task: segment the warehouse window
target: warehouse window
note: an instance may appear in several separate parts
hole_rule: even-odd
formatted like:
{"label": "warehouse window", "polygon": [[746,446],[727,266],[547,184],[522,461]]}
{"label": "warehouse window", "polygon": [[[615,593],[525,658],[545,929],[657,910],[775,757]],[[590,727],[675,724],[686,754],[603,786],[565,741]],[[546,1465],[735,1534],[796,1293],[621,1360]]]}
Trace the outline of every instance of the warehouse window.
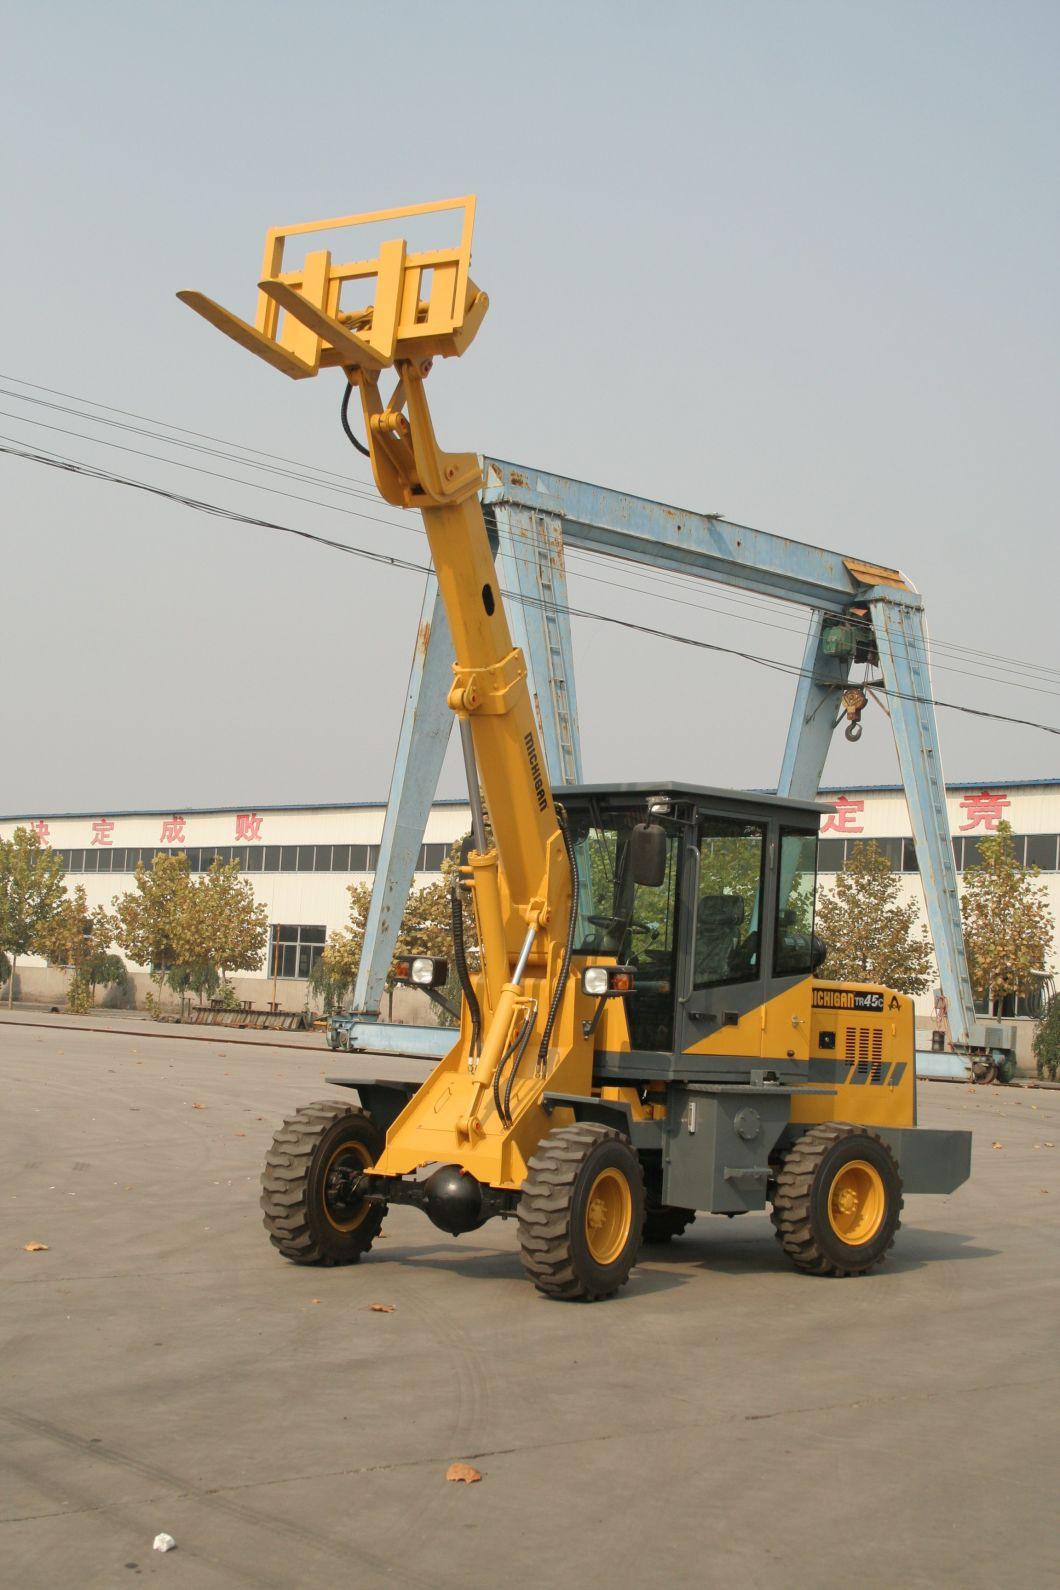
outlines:
{"label": "warehouse window", "polygon": [[[123,849],[108,847],[57,850],[68,873],[111,872],[133,873],[139,862],[150,869],[156,856],[182,854],[187,856],[189,871],[195,874],[207,873],[216,860],[226,864],[237,860],[243,873],[332,871],[342,873],[373,873],[378,863],[380,846],[361,844],[227,846],[211,845],[186,848],[144,847]],[[445,842],[422,843],[416,859],[416,871],[420,873],[438,873],[452,849],[452,844]],[[837,845],[841,865],[843,841],[825,842]],[[1053,841],[1053,862],[1055,866],[1055,835]]]}
{"label": "warehouse window", "polygon": [[840,871],[843,867],[845,852],[845,841],[841,839],[822,838],[819,842],[819,871],[823,873],[834,873]]}
{"label": "warehouse window", "polygon": [[1045,871],[1057,871],[1057,834],[1033,834],[1026,837],[1026,865],[1036,866]]}
{"label": "warehouse window", "polygon": [[295,979],[306,979],[323,950],[326,939],[326,927],[322,925],[288,925],[273,925],[270,934],[267,975]]}

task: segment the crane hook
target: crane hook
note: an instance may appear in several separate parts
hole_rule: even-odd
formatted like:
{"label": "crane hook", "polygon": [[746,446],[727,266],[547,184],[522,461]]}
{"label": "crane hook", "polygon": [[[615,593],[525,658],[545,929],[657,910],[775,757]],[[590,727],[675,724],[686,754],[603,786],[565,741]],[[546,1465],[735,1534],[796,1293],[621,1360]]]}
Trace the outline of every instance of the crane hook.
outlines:
{"label": "crane hook", "polygon": [[842,709],[848,720],[844,735],[848,741],[857,742],[862,736],[861,714],[869,702],[865,693],[860,687],[850,686],[842,692]]}

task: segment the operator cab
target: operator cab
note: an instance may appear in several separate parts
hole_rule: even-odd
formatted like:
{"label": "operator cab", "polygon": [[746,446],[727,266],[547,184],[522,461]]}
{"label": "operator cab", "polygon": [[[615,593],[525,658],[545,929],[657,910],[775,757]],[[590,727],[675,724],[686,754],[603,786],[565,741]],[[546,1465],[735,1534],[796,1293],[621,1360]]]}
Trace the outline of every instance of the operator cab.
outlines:
{"label": "operator cab", "polygon": [[[566,812],[579,864],[579,911],[573,953],[586,957],[610,957],[635,969],[635,990],[625,1001],[632,1051],[620,1069],[637,1068],[636,1055],[656,1058],[646,1071],[657,1072],[659,1055],[675,1058],[812,973],[823,960],[824,948],[814,935],[817,841],[821,815],[831,809],[826,804],[673,783],[569,787],[556,793]],[[655,883],[637,882],[635,829],[646,823],[663,830]]]}

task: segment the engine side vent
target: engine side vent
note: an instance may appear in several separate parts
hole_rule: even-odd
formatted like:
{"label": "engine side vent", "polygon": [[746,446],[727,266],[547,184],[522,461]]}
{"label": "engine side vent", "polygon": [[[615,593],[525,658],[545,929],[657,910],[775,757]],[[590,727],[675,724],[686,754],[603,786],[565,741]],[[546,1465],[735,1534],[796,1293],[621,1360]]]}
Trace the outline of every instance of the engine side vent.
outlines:
{"label": "engine side vent", "polygon": [[883,1028],[875,1026],[871,1027],[867,1026],[846,1026],[844,1032],[844,1053],[846,1061],[859,1061],[859,1070],[867,1067],[870,1061],[877,1067],[883,1059]]}

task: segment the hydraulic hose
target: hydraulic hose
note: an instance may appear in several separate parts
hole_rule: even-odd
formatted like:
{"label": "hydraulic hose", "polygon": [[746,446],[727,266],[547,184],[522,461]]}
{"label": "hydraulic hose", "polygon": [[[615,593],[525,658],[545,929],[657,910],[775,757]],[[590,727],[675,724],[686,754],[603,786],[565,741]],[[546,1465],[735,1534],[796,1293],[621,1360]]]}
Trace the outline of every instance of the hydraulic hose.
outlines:
{"label": "hydraulic hose", "polygon": [[538,1054],[538,1062],[543,1066],[546,1062],[551,1035],[568,980],[579,907],[580,885],[577,858],[564,811],[557,805],[557,817],[571,873],[571,900],[567,936],[561,965],[545,1022]]}
{"label": "hydraulic hose", "polygon": [[511,1109],[511,1100],[516,1076],[534,1024],[537,1008],[535,1003],[528,1011],[525,1022],[513,1045],[515,1052],[505,1090],[503,1115],[506,1125],[511,1126],[512,1122]]}
{"label": "hydraulic hose", "polygon": [[454,949],[454,961],[459,983],[468,1007],[471,1024],[471,1039],[470,1054],[473,1058],[481,1052],[481,1012],[477,996],[471,978],[466,956],[463,908],[458,884],[454,883],[451,893],[452,929]]}
{"label": "hydraulic hose", "polygon": [[353,431],[349,422],[348,411],[350,399],[353,389],[353,383],[348,379],[343,395],[340,408],[340,418],[343,429],[348,439],[357,451],[366,457],[370,457],[370,450],[359,439]]}
{"label": "hydraulic hose", "polygon": [[[531,1032],[536,1014],[536,1003],[526,1013],[525,1020],[499,1061],[493,1077],[493,1094],[497,1114],[503,1125],[511,1126],[510,1103],[514,1074],[517,1069]],[[505,1066],[514,1054],[515,1058],[511,1077],[502,1103],[500,1090]]]}

